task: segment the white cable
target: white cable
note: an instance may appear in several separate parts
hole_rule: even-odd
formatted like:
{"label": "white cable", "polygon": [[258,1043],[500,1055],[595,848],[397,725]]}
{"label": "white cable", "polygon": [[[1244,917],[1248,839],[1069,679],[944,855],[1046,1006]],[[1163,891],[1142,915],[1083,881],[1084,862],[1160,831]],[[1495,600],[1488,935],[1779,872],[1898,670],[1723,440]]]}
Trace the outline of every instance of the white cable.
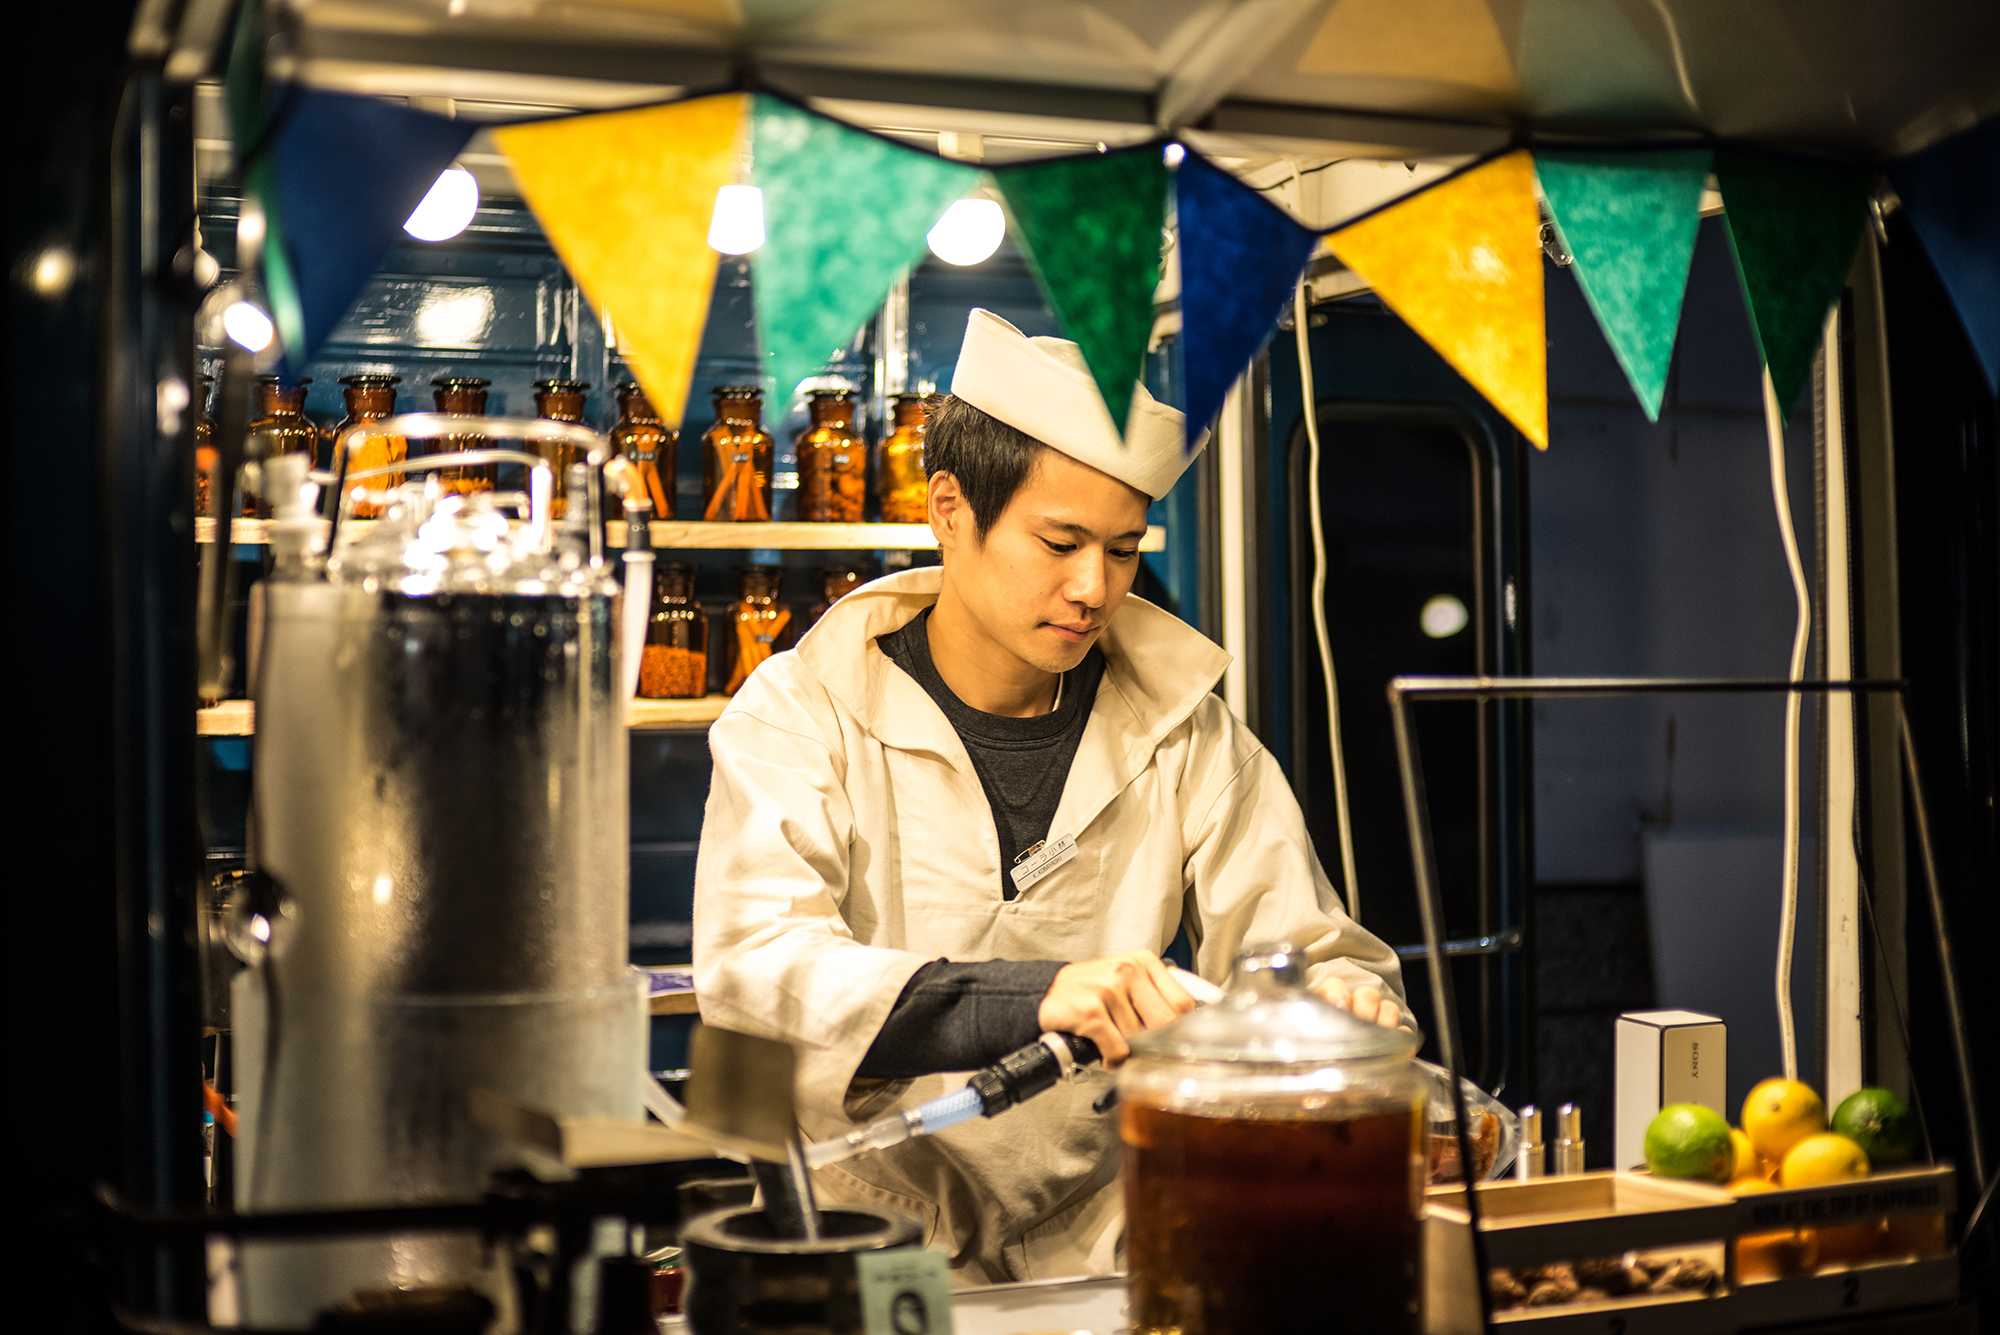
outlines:
{"label": "white cable", "polygon": [[1325,608],[1327,564],[1320,500],[1321,441],[1317,425],[1317,409],[1309,343],[1309,317],[1306,280],[1302,277],[1294,295],[1294,316],[1305,423],[1309,445],[1308,481],[1308,510],[1314,558],[1312,605],[1315,633],[1325,689],[1338,834],[1347,911],[1358,924],[1360,918],[1358,886],[1338,702],[1338,689]]}
{"label": "white cable", "polygon": [[[1797,913],[1797,886],[1800,845],[1800,731],[1802,696],[1795,691],[1786,694],[1783,817],[1783,850],[1780,927],[1775,985],[1785,1078],[1798,1079],[1796,1040],[1791,993],[1791,981]],[[1811,626],[1811,602],[1794,529],[1787,484],[1782,412],[1767,368],[1762,381],[1772,487],[1780,533],[1795,596],[1796,621],[1788,679],[1795,684],[1804,679]]]}

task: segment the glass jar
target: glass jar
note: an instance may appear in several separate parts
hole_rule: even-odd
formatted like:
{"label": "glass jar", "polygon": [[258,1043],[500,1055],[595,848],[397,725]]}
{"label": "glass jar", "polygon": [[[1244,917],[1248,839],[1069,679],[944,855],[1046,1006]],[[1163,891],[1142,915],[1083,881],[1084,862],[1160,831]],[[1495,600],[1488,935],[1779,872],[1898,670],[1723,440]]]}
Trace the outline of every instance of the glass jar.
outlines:
{"label": "glass jar", "polygon": [[724,386],[713,389],[716,421],[703,438],[704,521],[763,521],[771,519],[774,440],[761,426],[762,390],[754,386]]}
{"label": "glass jar", "polygon": [[729,642],[729,670],[724,693],[734,696],[755,669],[774,654],[791,648],[795,640],[791,611],[778,602],[784,568],[773,565],[745,565],[737,568],[737,598],[728,608]]}
{"label": "glass jar", "polygon": [[[256,414],[247,428],[246,458],[261,460],[288,454],[303,454],[310,460],[317,460],[320,437],[317,428],[304,416],[304,406],[311,377],[301,378],[288,385],[277,375],[257,376]],[[266,517],[271,513],[268,504],[253,498],[246,487],[242,514]]]}
{"label": "glass jar", "polygon": [[[564,379],[548,379],[534,382],[536,413],[542,419],[579,424],[583,423],[586,404],[585,392],[591,387],[588,382]],[[562,518],[566,511],[569,470],[571,465],[585,462],[585,450],[571,443],[542,441],[532,443],[535,451],[550,462],[554,473],[551,511],[554,518]]]}
{"label": "glass jar", "polygon": [[608,435],[614,454],[628,461],[644,485],[653,507],[654,519],[674,519],[674,492],[677,464],[677,432],[661,423],[641,385],[625,381],[616,391],[621,416]]}
{"label": "glass jar", "polygon": [[877,481],[882,523],[926,523],[928,518],[927,481],[924,464],[924,437],[928,408],[927,396],[917,393],[901,393],[894,396],[893,430],[880,442]]}
{"label": "glass jar", "polygon": [[699,567],[693,564],[661,563],[655,566],[653,599],[642,656],[638,694],[645,698],[694,698],[706,695],[709,627],[707,616],[694,601],[695,582]]}
{"label": "glass jar", "polygon": [[837,564],[818,567],[816,573],[820,586],[822,600],[809,609],[804,629],[809,631],[828,611],[833,603],[860,586],[867,578],[864,568],[857,565]]}
{"label": "glass jar", "polygon": [[865,441],[854,425],[856,398],[852,390],[815,389],[808,393],[809,424],[795,439],[799,483],[797,516],[803,521],[857,523],[862,520],[866,486],[867,449]]}
{"label": "glass jar", "polygon": [[[437,377],[431,381],[436,412],[472,416],[485,416],[490,380],[477,377]],[[460,494],[495,490],[498,465],[487,464],[437,470],[435,474],[444,490]],[[490,448],[491,440],[478,432],[455,432],[436,438],[431,453],[446,453]]]}
{"label": "glass jar", "polygon": [[1336,1310],[1343,1330],[1414,1333],[1421,1327],[1424,1087],[1412,1057],[1416,1036],[1361,1021],[1315,996],[1304,986],[1304,963],[1296,948],[1285,942],[1244,953],[1228,996],[1136,1038],[1118,1080],[1126,1205],[1129,1306],[1133,1335],[1199,1330],[1206,1335],[1234,1335],[1323,1328]]}
{"label": "glass jar", "polygon": [[[336,426],[331,469],[337,476],[342,470],[341,435],[354,426],[396,415],[396,386],[402,382],[399,376],[380,374],[360,374],[340,378],[347,411],[345,418]],[[399,462],[407,457],[407,440],[400,435],[370,431],[356,437],[346,466],[349,473]],[[402,483],[402,473],[392,473],[345,484],[351,496],[357,488],[385,493]],[[357,499],[347,511],[352,518],[377,518],[386,511],[386,505]]]}
{"label": "glass jar", "polygon": [[219,461],[219,454],[214,440],[216,428],[209,406],[213,377],[200,374],[198,415],[194,428],[195,496],[195,512],[198,517],[213,517],[213,473]]}

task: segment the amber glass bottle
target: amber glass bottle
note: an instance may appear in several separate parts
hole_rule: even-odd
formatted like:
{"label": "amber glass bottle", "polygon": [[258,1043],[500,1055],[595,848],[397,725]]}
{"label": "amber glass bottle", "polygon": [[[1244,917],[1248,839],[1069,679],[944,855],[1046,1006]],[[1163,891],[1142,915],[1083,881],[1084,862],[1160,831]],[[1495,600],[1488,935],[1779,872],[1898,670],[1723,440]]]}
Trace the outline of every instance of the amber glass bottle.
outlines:
{"label": "amber glass bottle", "polygon": [[928,404],[925,396],[914,392],[894,395],[893,428],[880,444],[877,479],[881,521],[887,523],[922,523],[927,521],[927,481],[924,464],[924,435]]}
{"label": "amber glass bottle", "polygon": [[213,378],[202,374],[198,379],[200,400],[197,406],[198,415],[194,429],[195,457],[195,512],[198,517],[213,517],[213,474],[219,460],[214,438],[216,425],[210,413],[209,402]]}
{"label": "amber glass bottle", "polygon": [[821,592],[821,601],[811,607],[807,615],[805,630],[810,630],[826,613],[833,603],[860,586],[866,579],[865,568],[855,565],[838,564],[819,567],[816,572]]}
{"label": "amber glass bottle", "polygon": [[751,673],[774,654],[790,648],[796,639],[790,611],[777,601],[784,568],[772,565],[744,565],[737,569],[738,595],[728,610],[729,642],[729,672],[724,692],[733,696],[744,684]]}
{"label": "amber glass bottle", "polygon": [[[340,378],[348,415],[335,427],[335,441],[331,469],[338,475],[342,469],[340,437],[351,427],[396,415],[396,386],[401,383],[401,377],[383,374],[360,374]],[[406,438],[385,432],[368,431],[355,438],[346,472],[350,473],[400,462],[408,456]],[[350,496],[357,486],[369,491],[388,491],[401,484],[403,477],[399,472],[347,483]],[[386,506],[357,499],[348,512],[352,518],[375,518],[384,513]]]}
{"label": "amber glass bottle", "polygon": [[858,523],[862,520],[866,486],[867,449],[865,441],[855,427],[855,394],[847,390],[824,389],[809,391],[809,424],[795,439],[799,480],[798,517],[805,521]]}
{"label": "amber glass bottle", "polygon": [[703,438],[704,521],[763,521],[772,518],[772,472],[774,440],[761,426],[762,391],[754,386],[722,386],[711,391],[714,396],[716,421]]}
{"label": "amber glass bottle", "polygon": [[[432,382],[434,407],[438,413],[485,416],[490,380],[476,377],[436,377]],[[497,465],[487,464],[439,470],[436,474],[444,490],[461,494],[494,490],[496,483]],[[432,453],[446,453],[490,448],[490,439],[478,432],[457,432],[436,438]]]}
{"label": "amber glass bottle", "polygon": [[608,436],[614,453],[628,461],[644,484],[656,519],[674,519],[674,491],[677,463],[677,433],[661,423],[643,389],[637,383],[625,382],[617,390],[620,418]]}
{"label": "amber glass bottle", "polygon": [[[318,459],[319,431],[304,415],[304,405],[311,379],[307,376],[287,385],[276,374],[257,377],[256,415],[249,424],[246,452],[249,458],[260,460],[299,452],[311,460]],[[255,501],[245,490],[243,514],[269,517],[269,504]]]}
{"label": "amber glass bottle", "polygon": [[639,695],[645,698],[694,698],[706,694],[709,626],[707,616],[694,600],[697,565],[662,562],[655,567],[654,594],[640,670]]}
{"label": "amber glass bottle", "polygon": [[[540,418],[569,423],[583,423],[586,403],[585,393],[591,384],[579,380],[549,379],[534,382],[536,411]],[[537,442],[534,447],[537,453],[548,460],[553,468],[552,516],[559,519],[566,513],[568,472],[571,465],[584,462],[584,453],[579,447],[564,443]]]}

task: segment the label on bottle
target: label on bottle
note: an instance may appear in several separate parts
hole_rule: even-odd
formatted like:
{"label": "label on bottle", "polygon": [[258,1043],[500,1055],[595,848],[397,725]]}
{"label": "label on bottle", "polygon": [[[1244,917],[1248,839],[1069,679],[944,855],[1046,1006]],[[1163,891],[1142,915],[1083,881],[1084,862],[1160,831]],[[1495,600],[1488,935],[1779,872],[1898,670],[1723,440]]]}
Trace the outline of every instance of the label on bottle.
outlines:
{"label": "label on bottle", "polygon": [[953,1318],[950,1282],[943,1253],[915,1247],[906,1247],[855,1254],[854,1263],[860,1290],[864,1335],[953,1335]]}
{"label": "label on bottle", "polygon": [[1077,856],[1074,837],[1065,834],[1060,839],[1045,842],[1027,851],[1010,872],[1019,894]]}

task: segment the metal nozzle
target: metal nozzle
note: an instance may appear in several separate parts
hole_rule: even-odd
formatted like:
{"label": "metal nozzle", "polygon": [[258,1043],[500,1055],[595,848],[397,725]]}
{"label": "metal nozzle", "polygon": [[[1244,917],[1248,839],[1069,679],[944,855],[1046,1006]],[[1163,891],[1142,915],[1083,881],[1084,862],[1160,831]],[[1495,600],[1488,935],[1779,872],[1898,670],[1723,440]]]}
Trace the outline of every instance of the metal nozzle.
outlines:
{"label": "metal nozzle", "polygon": [[1516,1160],[1515,1170],[1517,1179],[1526,1180],[1542,1178],[1547,1174],[1547,1147],[1544,1139],[1543,1114],[1534,1104],[1522,1106],[1519,1115],[1521,1124],[1522,1144]]}
{"label": "metal nozzle", "polygon": [[1580,1112],[1573,1103],[1563,1103],[1557,1110],[1557,1135],[1554,1146],[1555,1161],[1552,1172],[1556,1175],[1575,1175],[1585,1172],[1585,1144],[1581,1131]]}

